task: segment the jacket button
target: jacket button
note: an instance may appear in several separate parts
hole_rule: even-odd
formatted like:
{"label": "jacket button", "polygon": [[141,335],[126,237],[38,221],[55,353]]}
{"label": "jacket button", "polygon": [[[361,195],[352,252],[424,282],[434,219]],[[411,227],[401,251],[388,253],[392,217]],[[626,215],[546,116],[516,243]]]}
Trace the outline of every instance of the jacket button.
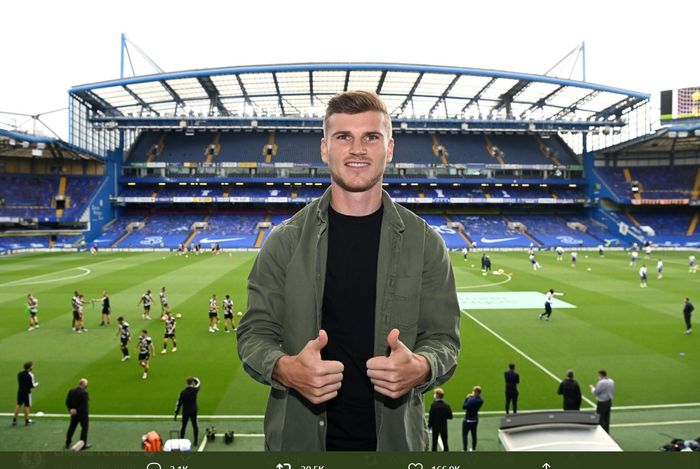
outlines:
{"label": "jacket button", "polygon": [[325,424],[326,423],[322,420],[323,421],[319,421],[319,426],[323,427]]}

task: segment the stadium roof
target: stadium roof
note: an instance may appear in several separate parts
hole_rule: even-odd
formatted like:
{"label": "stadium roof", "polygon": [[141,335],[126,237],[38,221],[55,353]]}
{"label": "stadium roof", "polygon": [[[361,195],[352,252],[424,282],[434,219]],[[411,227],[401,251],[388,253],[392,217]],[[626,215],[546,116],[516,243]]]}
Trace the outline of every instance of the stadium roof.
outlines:
{"label": "stadium roof", "polygon": [[584,82],[538,75],[468,68],[416,65],[371,63],[314,63],[232,67],[158,74],[77,86],[70,90],[70,95],[88,109],[92,119],[111,119],[117,123],[125,118],[208,117],[242,117],[320,118],[329,98],[340,91],[352,89],[371,89],[381,95],[394,119],[471,120],[492,120],[570,121],[593,126],[604,124],[623,126],[622,115],[650,99],[648,94]]}
{"label": "stadium roof", "polygon": [[674,125],[662,128],[654,133],[637,138],[612,146],[598,150],[598,153],[605,154],[630,155],[636,157],[665,155],[672,154],[687,154],[691,156],[696,156],[700,150],[700,124],[692,124],[688,125]]}
{"label": "stadium roof", "polygon": [[54,137],[45,137],[29,135],[24,133],[0,129],[0,157],[43,158],[86,160],[91,159],[103,161],[102,157],[85,150],[77,147]]}

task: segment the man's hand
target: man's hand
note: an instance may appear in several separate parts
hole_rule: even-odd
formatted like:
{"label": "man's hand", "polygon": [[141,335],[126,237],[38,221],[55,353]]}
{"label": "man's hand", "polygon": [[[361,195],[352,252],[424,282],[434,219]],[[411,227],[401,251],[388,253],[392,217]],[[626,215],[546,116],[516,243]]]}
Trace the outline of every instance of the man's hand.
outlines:
{"label": "man's hand", "polygon": [[321,351],[328,343],[328,335],[322,328],[317,338],[308,342],[298,355],[290,356],[283,356],[278,360],[272,373],[272,377],[287,387],[295,389],[313,404],[320,404],[336,397],[341,386],[344,367],[342,363],[338,361],[321,360]]}
{"label": "man's hand", "polygon": [[417,385],[424,383],[430,374],[430,366],[425,357],[414,353],[399,340],[399,329],[393,329],[387,337],[390,353],[388,357],[374,357],[367,361],[367,374],[374,386],[374,390],[388,397],[396,399],[404,395]]}
{"label": "man's hand", "polygon": [[77,409],[73,408],[69,409],[69,412],[71,416],[75,416],[77,413]]}

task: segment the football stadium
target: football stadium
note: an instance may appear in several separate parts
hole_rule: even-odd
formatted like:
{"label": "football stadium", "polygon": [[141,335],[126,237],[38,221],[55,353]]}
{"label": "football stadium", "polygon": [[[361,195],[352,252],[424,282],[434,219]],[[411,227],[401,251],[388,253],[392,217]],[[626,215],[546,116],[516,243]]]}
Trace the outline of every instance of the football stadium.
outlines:
{"label": "football stadium", "polygon": [[[69,93],[69,139],[64,140],[0,128],[0,395],[3,406],[0,451],[62,451],[68,419],[65,394],[84,377],[90,381],[90,443],[101,451],[142,451],[142,435],[155,430],[165,439],[181,425],[172,419],[176,402],[188,376],[198,376],[200,437],[193,451],[264,451],[263,419],[269,388],[253,380],[241,367],[234,330],[247,311],[247,279],[257,253],[273,230],[329,188],[330,174],[319,153],[325,107],[332,95],[349,90],[371,90],[385,101],[393,123],[394,155],[385,172],[383,186],[393,200],[415,212],[441,237],[450,252],[461,312],[461,349],[455,374],[442,387],[455,416],[449,423],[450,450],[460,452],[464,398],[478,384],[484,401],[480,414],[478,451],[539,450],[536,437],[527,447],[504,435],[505,393],[504,373],[513,362],[520,377],[518,415],[545,415],[563,409],[558,385],[572,369],[583,393],[581,410],[595,416],[596,397],[589,389],[603,368],[616,383],[608,444],[622,451],[656,451],[673,440],[692,440],[700,436],[700,330],[692,331],[683,320],[684,299],[700,304],[700,280],[694,261],[700,242],[700,88],[674,90],[663,93],[661,122],[650,109],[651,96],[637,91],[545,75],[456,67],[383,63],[302,63],[202,69],[118,79],[72,87]],[[11,427],[19,371],[30,360],[38,386],[32,392],[31,425],[25,425],[22,411]],[[163,346],[162,290],[177,325],[177,350]],[[233,302],[233,326],[207,321],[213,294],[220,309],[227,294]],[[146,376],[137,359],[137,338],[144,329],[156,348]],[[119,316],[130,325],[129,360],[120,349]],[[75,298],[81,295],[83,326],[74,322]],[[551,316],[542,316],[549,289],[554,292]],[[583,451],[593,448],[573,441],[564,450]],[[110,298],[111,314],[102,316],[104,297]],[[152,304],[149,318],[144,316],[144,294]],[[426,417],[434,393],[426,392]],[[234,432],[233,442],[224,442],[226,432]]]}

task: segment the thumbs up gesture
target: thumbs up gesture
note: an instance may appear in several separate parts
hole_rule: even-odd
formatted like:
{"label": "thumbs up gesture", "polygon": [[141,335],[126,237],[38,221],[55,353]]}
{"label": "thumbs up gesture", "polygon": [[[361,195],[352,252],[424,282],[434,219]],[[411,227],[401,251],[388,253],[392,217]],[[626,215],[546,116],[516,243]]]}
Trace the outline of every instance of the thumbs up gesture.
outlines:
{"label": "thumbs up gesture", "polygon": [[425,382],[430,374],[430,365],[425,357],[414,353],[399,340],[400,331],[394,328],[387,337],[387,343],[389,347],[389,355],[385,357],[381,356],[374,357],[367,361],[367,374],[374,386],[374,390],[388,397],[396,399],[407,393],[414,387]]}
{"label": "thumbs up gesture", "polygon": [[273,371],[272,377],[287,387],[295,389],[313,404],[320,404],[336,397],[341,386],[344,367],[342,363],[338,361],[322,360],[321,351],[328,343],[328,335],[322,328],[317,338],[309,341],[297,355],[281,357],[277,362]]}

